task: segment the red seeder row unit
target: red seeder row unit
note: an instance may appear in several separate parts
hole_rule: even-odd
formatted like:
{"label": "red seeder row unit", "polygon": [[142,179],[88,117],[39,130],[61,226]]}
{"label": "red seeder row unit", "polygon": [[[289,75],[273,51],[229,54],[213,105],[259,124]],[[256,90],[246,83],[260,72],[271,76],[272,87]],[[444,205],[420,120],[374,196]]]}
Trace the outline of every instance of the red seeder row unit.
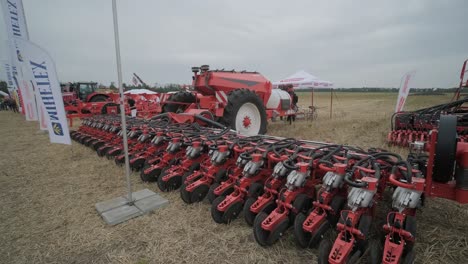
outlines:
{"label": "red seeder row unit", "polygon": [[[156,182],[162,192],[179,190],[181,198],[187,205],[207,199],[211,204],[211,216],[216,223],[227,224],[241,217],[252,227],[256,243],[266,247],[275,243],[287,232],[293,233],[299,247],[319,247],[319,263],[351,263],[359,259],[369,250],[370,263],[412,263],[415,257],[413,249],[416,235],[416,211],[423,206],[424,198],[434,196],[455,200],[461,203],[468,203],[468,143],[457,141],[457,121],[455,116],[440,116],[440,129],[430,131],[427,143],[412,144],[411,152],[406,159],[396,154],[379,149],[363,150],[359,148],[342,145],[267,136],[241,136],[226,128],[209,128],[206,124],[216,124],[202,117],[167,114],[148,120],[129,118],[127,123],[130,164],[132,169],[140,172],[141,181]],[[78,130],[71,133],[73,139],[96,150],[98,155],[114,159],[117,164],[123,164],[124,160],[119,117],[113,116],[95,116],[83,120],[82,125]],[[384,192],[392,192],[391,209],[386,216],[376,215],[376,205],[383,201]],[[376,218],[385,218],[380,240],[370,241],[371,227]],[[323,240],[323,235],[332,228],[339,230],[335,240]]]}
{"label": "red seeder row unit", "polygon": [[461,70],[459,87],[455,92],[451,102],[433,106],[413,111],[405,111],[394,113],[391,119],[391,130],[387,136],[387,141],[389,144],[408,147],[415,142],[426,142],[430,140],[430,132],[439,127],[439,123],[441,115],[454,115],[457,119],[457,124],[458,140],[464,142],[468,142],[468,107],[465,105],[468,101],[466,97],[467,94],[462,92],[464,88],[468,88],[468,80],[465,75],[468,71],[468,60],[465,60]]}

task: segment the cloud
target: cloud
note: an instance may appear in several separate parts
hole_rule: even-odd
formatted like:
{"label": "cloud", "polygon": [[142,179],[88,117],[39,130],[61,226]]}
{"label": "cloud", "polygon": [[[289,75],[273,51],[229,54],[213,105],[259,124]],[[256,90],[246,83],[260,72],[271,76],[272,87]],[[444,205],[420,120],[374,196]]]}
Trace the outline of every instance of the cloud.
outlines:
{"label": "cloud", "polygon": [[[122,60],[125,81],[130,81],[131,72],[137,72],[147,83],[189,83],[191,79],[191,66],[209,64],[214,68],[257,70],[273,81],[286,77],[299,70],[303,69],[323,79],[332,81],[339,87],[384,86],[399,86],[401,75],[410,70],[417,70],[416,87],[447,87],[457,85],[461,64],[468,55],[468,35],[465,30],[468,1],[461,0],[445,1],[406,0],[391,1],[288,1],[188,1],[138,1],[120,0],[118,5]],[[80,80],[92,80],[108,83],[116,80],[114,41],[113,36],[111,1],[43,1],[23,0],[28,23],[31,40],[48,50],[55,59],[59,76],[63,81]]]}

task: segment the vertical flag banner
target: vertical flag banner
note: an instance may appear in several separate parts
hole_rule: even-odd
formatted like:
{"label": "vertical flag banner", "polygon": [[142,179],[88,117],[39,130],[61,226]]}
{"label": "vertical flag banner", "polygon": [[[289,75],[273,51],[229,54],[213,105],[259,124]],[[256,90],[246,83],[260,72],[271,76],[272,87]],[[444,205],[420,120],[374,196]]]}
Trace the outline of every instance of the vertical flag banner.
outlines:
{"label": "vertical flag banner", "polygon": [[400,83],[399,93],[395,110],[395,112],[398,112],[403,111],[404,106],[410,90],[410,82],[414,77],[416,71],[412,71],[407,73],[402,77],[401,85]]}
{"label": "vertical flag banner", "polygon": [[26,40],[18,39],[16,41],[24,59],[24,65],[28,65],[29,74],[33,77],[32,83],[39,95],[37,99],[39,104],[45,111],[45,119],[47,123],[47,127],[49,132],[49,138],[52,143],[71,144],[68,126],[59,82],[56,74],[55,65],[53,61],[46,51],[34,44]]}
{"label": "vertical flag banner", "polygon": [[23,74],[23,58],[21,57],[21,53],[18,47],[15,39],[29,40],[22,2],[21,0],[0,0],[2,7],[3,13],[9,44],[10,52],[12,59],[12,66],[16,67],[17,73],[14,77],[15,82],[18,86],[19,90],[19,94],[22,99],[24,113],[26,117],[26,120],[31,121],[38,120],[37,109],[35,101],[33,87],[31,87],[30,80],[26,80]]}
{"label": "vertical flag banner", "polygon": [[21,111],[21,106],[17,90],[16,85],[14,81],[13,68],[9,63],[4,61],[2,64],[7,79],[7,83],[8,89],[10,95],[15,101],[20,111]]}

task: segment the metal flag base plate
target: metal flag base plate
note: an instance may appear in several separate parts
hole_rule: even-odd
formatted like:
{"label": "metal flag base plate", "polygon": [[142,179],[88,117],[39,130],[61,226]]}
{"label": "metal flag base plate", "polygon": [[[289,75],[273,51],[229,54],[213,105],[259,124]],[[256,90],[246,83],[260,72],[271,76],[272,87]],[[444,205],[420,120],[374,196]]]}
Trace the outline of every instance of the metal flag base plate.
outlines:
{"label": "metal flag base plate", "polygon": [[98,212],[106,223],[110,225],[115,225],[145,214],[164,206],[170,202],[151,190],[145,189],[133,193],[132,192],[133,203],[129,203],[126,197],[123,196],[102,202],[96,203],[95,207]]}

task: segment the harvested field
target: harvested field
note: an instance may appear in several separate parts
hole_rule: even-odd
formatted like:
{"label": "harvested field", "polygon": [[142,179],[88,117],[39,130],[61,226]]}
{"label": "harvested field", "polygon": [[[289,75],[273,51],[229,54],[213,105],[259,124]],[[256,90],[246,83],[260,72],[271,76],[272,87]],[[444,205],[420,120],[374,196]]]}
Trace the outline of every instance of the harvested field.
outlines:
{"label": "harvested field", "polygon": [[[99,157],[91,150],[74,142],[72,147],[49,143],[47,135],[38,132],[36,123],[24,121],[20,115],[1,111],[0,116],[0,197],[1,208],[0,221],[0,262],[5,263],[271,263],[315,263],[317,249],[303,250],[296,247],[291,231],[272,248],[261,248],[254,240],[251,229],[240,218],[229,225],[218,225],[211,219],[208,202],[191,205],[183,204],[178,191],[161,194],[171,202],[168,206],[152,214],[137,218],[114,227],[106,226],[97,214],[94,207],[95,203],[125,194],[124,171],[112,161]],[[372,147],[389,148],[384,143],[397,95],[374,93],[337,93],[335,98],[333,119],[329,120],[329,93],[315,93],[315,101],[319,109],[318,119],[311,122],[301,121],[290,125],[279,121],[269,125],[269,133],[274,135],[355,145],[365,148]],[[418,214],[417,263],[468,263],[468,206],[441,199],[428,199],[425,208]],[[450,96],[410,96],[406,108],[413,109],[448,101]],[[142,184],[136,172],[131,177],[135,191],[145,188],[160,192],[155,184]],[[310,106],[310,94],[300,94],[300,104]],[[391,151],[406,155],[406,150],[392,146]]]}

